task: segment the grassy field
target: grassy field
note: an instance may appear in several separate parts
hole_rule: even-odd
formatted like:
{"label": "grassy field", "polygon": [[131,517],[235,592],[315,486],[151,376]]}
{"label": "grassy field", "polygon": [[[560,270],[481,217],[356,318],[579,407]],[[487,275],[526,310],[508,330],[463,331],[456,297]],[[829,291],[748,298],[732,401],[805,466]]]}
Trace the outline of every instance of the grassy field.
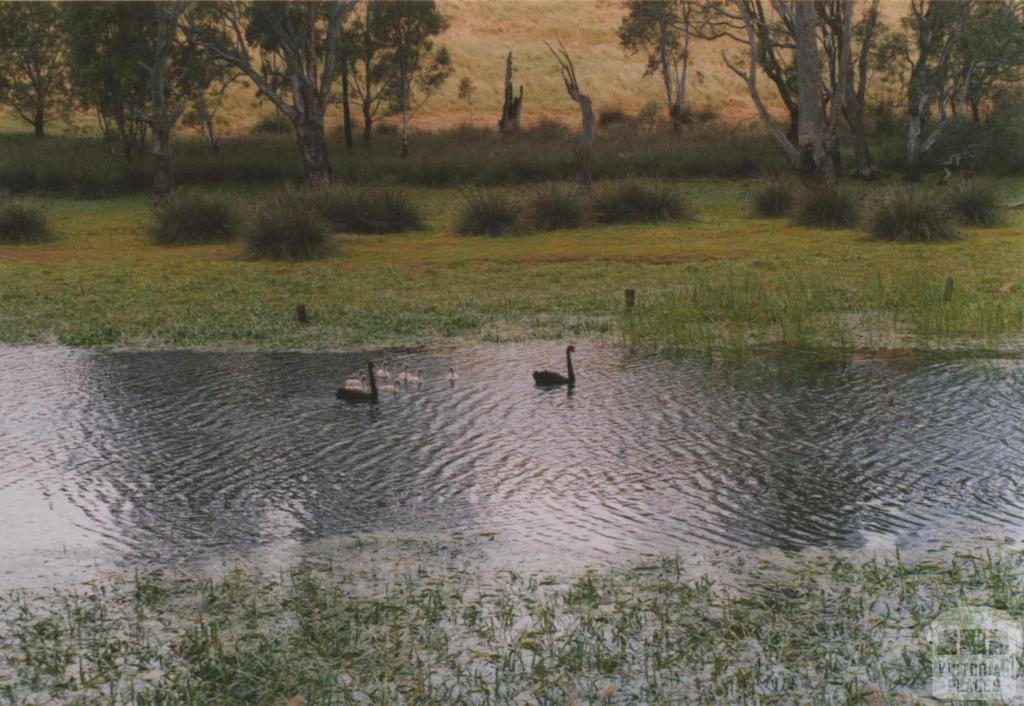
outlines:
{"label": "grassy field", "polygon": [[728,584],[698,572],[678,557],[649,558],[632,566],[551,577],[478,570],[462,554],[458,544],[419,541],[387,546],[362,542],[331,560],[308,561],[276,574],[238,570],[220,578],[148,575],[99,581],[74,589],[38,594],[17,593],[0,599],[0,698],[11,704],[214,704],[219,706],[372,704],[931,704],[932,647],[925,630],[943,612],[966,605],[991,606],[1018,620],[1024,615],[1024,595],[1017,589],[1024,567],[1024,554],[1007,546],[983,554],[940,552],[926,560],[902,561],[898,554],[868,560],[800,555],[784,561],[755,560]]}
{"label": "grassy field", "polygon": [[[1011,211],[1006,227],[965,230],[966,238],[946,244],[913,245],[870,242],[858,230],[820,230],[749,217],[747,182],[703,180],[681,184],[699,210],[695,221],[677,224],[610,226],[493,238],[464,237],[452,234],[460,189],[423,189],[410,192],[428,217],[425,232],[390,236],[337,236],[337,255],[312,263],[274,263],[246,260],[237,245],[156,247],[146,240],[151,210],[146,196],[100,200],[42,199],[61,238],[49,244],[0,247],[0,342],[21,344],[52,342],[86,345],[307,349],[525,339],[604,338],[656,349],[742,352],[761,344],[799,349],[849,352],[908,347],[928,349],[1020,350],[1019,336],[1024,328],[1024,247],[1021,211]],[[999,184],[1010,200],[1021,200],[1024,181],[1003,179]],[[634,313],[624,313],[622,290],[637,288],[639,304]],[[264,192],[254,189],[237,195],[250,212]],[[308,305],[312,323],[299,325],[293,312],[298,302]],[[947,276],[955,280],[951,297],[945,293]],[[869,187],[854,187],[869,201]]]}

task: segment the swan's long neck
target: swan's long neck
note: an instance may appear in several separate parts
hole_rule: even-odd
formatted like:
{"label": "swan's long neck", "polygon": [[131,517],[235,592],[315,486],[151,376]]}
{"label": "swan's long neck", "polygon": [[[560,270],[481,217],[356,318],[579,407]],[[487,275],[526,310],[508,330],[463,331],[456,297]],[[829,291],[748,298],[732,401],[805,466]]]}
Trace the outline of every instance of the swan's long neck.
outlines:
{"label": "swan's long neck", "polygon": [[378,390],[376,384],[374,371],[372,362],[368,362],[369,378],[370,382],[371,394],[371,398],[375,400],[378,399]]}
{"label": "swan's long neck", "polygon": [[568,379],[574,382],[575,378],[573,367],[571,355],[571,351],[567,349],[566,354],[567,359],[567,363]]}

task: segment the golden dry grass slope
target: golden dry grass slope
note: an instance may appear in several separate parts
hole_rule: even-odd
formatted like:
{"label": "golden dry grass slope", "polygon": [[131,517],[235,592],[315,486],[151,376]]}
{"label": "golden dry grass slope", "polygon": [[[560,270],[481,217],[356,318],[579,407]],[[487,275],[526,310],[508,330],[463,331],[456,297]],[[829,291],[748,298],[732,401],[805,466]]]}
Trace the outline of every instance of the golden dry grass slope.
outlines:
{"label": "golden dry grass slope", "polygon": [[[436,129],[464,123],[495,126],[501,111],[505,56],[513,51],[516,85],[524,84],[524,123],[528,125],[544,118],[575,122],[578,112],[561,83],[559,68],[544,43],[560,39],[571,52],[582,87],[592,98],[596,109],[618,107],[634,113],[649,100],[662,101],[663,92],[657,76],[644,77],[645,56],[625,54],[619,45],[616,32],[626,9],[617,0],[439,0],[439,7],[451,24],[440,40],[451,52],[455,73],[438,94],[429,99],[414,118],[415,129]],[[720,54],[726,43],[696,42],[693,48],[688,103],[699,108],[708,105],[729,119],[745,119],[754,115],[744,85],[724,67]],[[244,131],[272,111],[267,103],[257,104],[250,86],[236,90],[224,112],[230,130]],[[467,76],[475,88],[471,103],[459,98],[458,85]],[[340,120],[340,110],[332,108],[328,120],[333,128]]]}

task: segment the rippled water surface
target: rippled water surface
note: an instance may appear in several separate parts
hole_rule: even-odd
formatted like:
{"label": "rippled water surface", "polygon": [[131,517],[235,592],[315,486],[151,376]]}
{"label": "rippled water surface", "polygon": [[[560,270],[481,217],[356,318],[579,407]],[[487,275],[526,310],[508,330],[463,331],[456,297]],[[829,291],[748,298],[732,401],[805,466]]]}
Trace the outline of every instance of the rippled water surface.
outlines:
{"label": "rippled water surface", "polygon": [[[933,536],[955,537],[986,531],[997,537],[1024,538],[1024,369],[1020,362],[883,364],[792,366],[783,374],[633,355],[616,348],[580,348],[575,360],[580,381],[574,392],[534,389],[529,373],[535,366],[564,367],[559,345],[535,344],[421,353],[384,352],[392,371],[406,364],[424,369],[425,385],[374,406],[346,404],[333,398],[339,380],[358,370],[366,355],[83,351],[48,348],[0,348],[0,585],[18,585],[73,573],[71,567],[116,567],[139,563],[168,564],[377,531],[494,533],[500,554],[557,565],[647,551],[684,552],[714,548],[896,545]],[[460,372],[453,386],[442,378],[450,365]]]}

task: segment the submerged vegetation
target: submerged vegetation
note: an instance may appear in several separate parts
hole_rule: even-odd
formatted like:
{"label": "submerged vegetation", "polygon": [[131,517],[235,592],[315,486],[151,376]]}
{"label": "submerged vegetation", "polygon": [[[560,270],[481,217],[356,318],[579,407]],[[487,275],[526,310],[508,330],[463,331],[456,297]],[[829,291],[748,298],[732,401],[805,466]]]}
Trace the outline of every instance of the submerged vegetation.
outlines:
{"label": "submerged vegetation", "polygon": [[1024,618],[1024,594],[1016,589],[1024,572],[1024,557],[1013,549],[906,563],[897,555],[868,560],[801,557],[779,565],[763,560],[723,585],[675,557],[652,558],[640,565],[552,577],[475,569],[446,543],[405,542],[406,562],[379,557],[373,541],[358,543],[353,556],[306,562],[272,575],[235,570],[220,578],[167,578],[139,574],[132,580],[109,580],[43,595],[16,593],[0,601],[0,693],[12,704],[51,702],[87,705],[133,703],[244,705],[394,703],[468,704],[665,703],[909,703],[930,694],[931,646],[925,635],[929,624],[946,611],[968,605],[990,606]]}

